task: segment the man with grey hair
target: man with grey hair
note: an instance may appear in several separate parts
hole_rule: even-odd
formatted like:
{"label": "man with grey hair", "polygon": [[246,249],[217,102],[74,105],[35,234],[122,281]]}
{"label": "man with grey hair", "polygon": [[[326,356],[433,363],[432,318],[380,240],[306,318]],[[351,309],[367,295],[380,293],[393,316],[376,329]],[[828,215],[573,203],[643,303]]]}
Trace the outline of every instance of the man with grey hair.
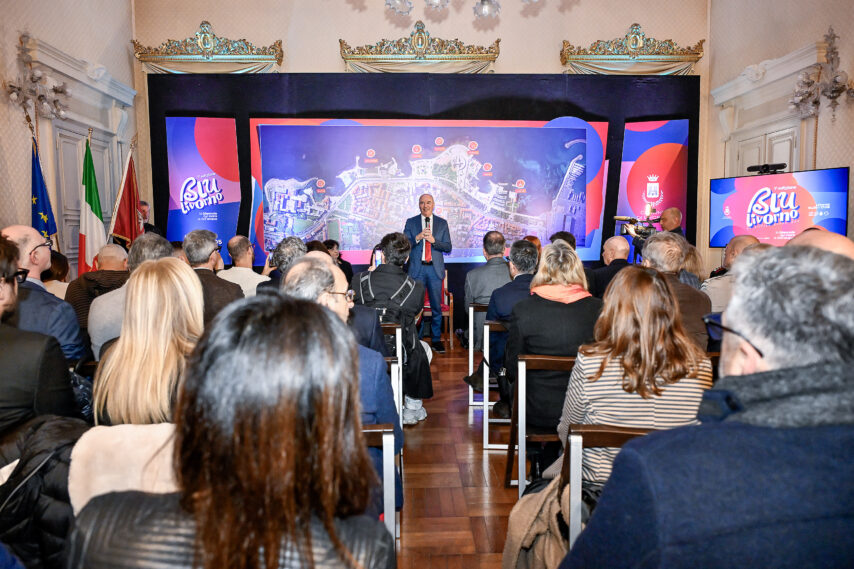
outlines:
{"label": "man with grey hair", "polygon": [[193,230],[186,235],[183,242],[183,248],[189,263],[199,278],[202,285],[204,301],[204,321],[206,325],[217,315],[219,311],[231,302],[245,297],[240,286],[217,277],[213,270],[222,266],[222,259],[220,253],[221,246],[218,242],[216,234],[208,230]]}
{"label": "man with grey hair", "polygon": [[756,237],[749,235],[740,235],[732,238],[728,243],[725,249],[723,265],[727,272],[721,275],[707,279],[701,285],[700,290],[708,295],[711,301],[712,306],[711,311],[716,313],[723,312],[727,305],[732,293],[732,284],[734,276],[729,272],[735,260],[746,248],[759,243],[759,241]]}
{"label": "man with grey hair", "polygon": [[293,236],[283,238],[270,254],[268,261],[270,265],[276,268],[270,274],[270,280],[259,284],[255,290],[265,289],[280,290],[283,276],[293,264],[307,253],[307,248],[304,242],[300,238]]}
{"label": "man with grey hair", "polygon": [[[120,333],[128,287],[124,286],[97,297],[92,302],[88,316],[88,330],[91,342],[92,351],[96,360],[100,359],[101,350],[106,343],[118,337]],[[130,275],[135,270],[145,261],[168,257],[172,255],[173,247],[166,239],[154,232],[148,232],[136,238],[131,245],[127,258],[127,269]]]}
{"label": "man with grey hair", "polygon": [[643,265],[657,270],[663,273],[676,298],[682,317],[682,321],[687,333],[704,352],[707,348],[708,336],[702,317],[711,311],[711,301],[707,295],[688,285],[679,281],[678,274],[687,251],[687,242],[682,236],[672,232],[660,232],[652,235],[646,240],[643,250]]}
{"label": "man with grey hair", "polygon": [[602,298],[607,287],[610,282],[619,271],[629,265],[628,258],[630,251],[630,245],[626,238],[618,235],[612,237],[605,241],[603,248],[603,261],[605,266],[596,269],[592,272],[593,277],[589,287],[592,294],[597,297]]}
{"label": "man with grey hair", "polygon": [[721,379],[705,394],[697,416],[703,424],[654,433],[631,441],[621,451],[593,516],[561,567],[626,567],[644,558],[646,567],[711,567],[748,566],[814,568],[854,566],[854,516],[854,351],[854,260],[809,246],[746,250],[734,263],[733,295],[721,321],[708,318],[710,334],[722,338]]}
{"label": "man with grey hair", "polygon": [[246,236],[238,235],[228,241],[227,248],[232,260],[233,266],[226,270],[221,271],[216,275],[220,278],[239,285],[246,297],[255,296],[258,284],[271,280],[269,276],[257,274],[253,269],[254,257],[254,249],[252,244]]}
{"label": "man with grey hair", "polygon": [[71,304],[75,311],[81,330],[86,330],[88,323],[88,316],[91,304],[95,298],[122,287],[129,277],[127,266],[128,255],[124,248],[116,244],[106,244],[100,250],[95,259],[96,270],[85,273],[69,283],[66,293],[65,300]]}
{"label": "man with grey hair", "polygon": [[[504,255],[506,242],[504,236],[499,231],[488,231],[483,238],[483,253],[486,263],[469,271],[466,275],[465,282],[465,308],[467,312],[472,303],[488,303],[491,295],[494,290],[510,282],[510,275],[508,264],[504,259]],[[485,320],[485,312],[474,313],[474,350],[482,350],[483,336],[483,324]]]}
{"label": "man with grey hair", "polygon": [[[297,260],[289,269],[285,275],[281,293],[297,298],[313,301],[329,309],[346,323],[348,319],[349,311],[353,306],[353,292],[348,289],[348,283],[343,271],[331,262],[331,257],[324,254],[330,261],[307,257]],[[394,425],[395,435],[395,452],[399,453],[403,446],[403,435],[385,360],[381,354],[358,344],[360,376],[360,396],[362,407],[362,424],[375,424],[390,423]],[[369,449],[377,473],[382,477],[382,452],[378,449]],[[399,473],[396,477],[396,499],[398,507],[402,506],[403,497]]]}

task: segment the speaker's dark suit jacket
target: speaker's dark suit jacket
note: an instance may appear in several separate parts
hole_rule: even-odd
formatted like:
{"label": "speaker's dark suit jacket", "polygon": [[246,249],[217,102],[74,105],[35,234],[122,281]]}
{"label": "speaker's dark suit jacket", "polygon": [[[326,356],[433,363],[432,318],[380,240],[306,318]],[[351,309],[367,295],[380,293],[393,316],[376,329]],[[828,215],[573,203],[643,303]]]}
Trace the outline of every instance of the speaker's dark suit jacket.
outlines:
{"label": "speaker's dark suit jacket", "polygon": [[4,324],[0,324],[0,389],[0,438],[28,420],[39,415],[52,414],[77,417],[78,412],[70,382],[66,360],[55,337],[33,332],[20,330]]}
{"label": "speaker's dark suit jacket", "polygon": [[[447,221],[433,213],[432,220],[432,231],[435,241],[432,245],[432,267],[439,279],[444,279],[445,272],[444,253],[450,253],[452,249],[451,238]],[[409,274],[415,279],[422,269],[428,269],[429,265],[423,265],[421,261],[424,240],[416,242],[415,238],[422,230],[421,220],[422,216],[418,215],[407,219],[404,231],[412,247],[409,263]]]}

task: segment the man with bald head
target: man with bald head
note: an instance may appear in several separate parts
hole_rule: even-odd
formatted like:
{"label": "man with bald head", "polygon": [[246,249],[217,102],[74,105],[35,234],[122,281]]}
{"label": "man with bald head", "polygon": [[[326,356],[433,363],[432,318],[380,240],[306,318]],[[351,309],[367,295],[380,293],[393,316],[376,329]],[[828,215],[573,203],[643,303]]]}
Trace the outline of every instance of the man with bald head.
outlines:
{"label": "man with bald head", "polygon": [[[683,217],[682,212],[676,207],[666,208],[661,214],[660,221],[661,231],[673,233],[684,236],[681,225]],[[633,237],[632,243],[636,253],[642,253],[646,240],[638,236],[633,225],[626,225],[627,233]]]}
{"label": "man with bald head", "polygon": [[593,277],[592,281],[589,285],[590,292],[597,297],[602,298],[608,285],[613,278],[620,270],[629,265],[628,258],[630,251],[630,246],[627,240],[621,236],[614,236],[605,241],[603,248],[603,254],[602,256],[605,266],[594,270],[592,273]]}
{"label": "man with bald head", "polygon": [[805,246],[818,248],[854,259],[854,242],[850,239],[842,235],[815,228],[812,228],[804,231],[787,242],[786,246]]}
{"label": "man with bald head", "polygon": [[21,330],[36,332],[55,337],[68,361],[77,361],[88,353],[88,346],[77,320],[74,310],[70,304],[49,293],[40,280],[40,274],[50,266],[50,258],[51,242],[32,227],[20,225],[5,227],[0,233],[15,243],[18,249],[17,267],[27,271],[26,281],[20,284],[17,296],[17,309],[8,322]]}
{"label": "man with bald head", "polygon": [[121,288],[129,278],[127,267],[128,254],[121,246],[114,244],[106,244],[99,252],[95,259],[96,270],[85,273],[70,283],[67,289],[65,298],[74,308],[80,328],[86,330],[88,326],[88,317],[91,305],[94,299],[107,293]]}
{"label": "man with bald head", "polygon": [[[413,279],[424,284],[428,295],[431,313],[431,329],[432,347],[439,353],[445,353],[441,340],[442,313],[441,308],[442,283],[445,277],[445,268],[443,254],[452,252],[451,238],[447,221],[433,214],[435,204],[433,196],[429,194],[424,194],[419,197],[419,206],[420,214],[406,220],[404,232],[411,245],[411,252],[408,272]],[[420,335],[423,336],[423,321]]]}
{"label": "man with bald head", "polygon": [[728,271],[722,275],[710,278],[702,283],[700,290],[708,295],[712,303],[712,312],[719,313],[724,311],[732,295],[732,288],[734,276],[729,272],[735,259],[748,247],[759,243],[758,239],[750,235],[740,235],[732,238],[726,247],[724,257],[724,267]]}
{"label": "man with bald head", "polygon": [[239,234],[228,241],[227,248],[233,263],[231,268],[218,272],[217,277],[239,285],[246,297],[255,296],[258,284],[269,281],[271,277],[258,274],[253,270],[254,258],[254,249],[248,238]]}

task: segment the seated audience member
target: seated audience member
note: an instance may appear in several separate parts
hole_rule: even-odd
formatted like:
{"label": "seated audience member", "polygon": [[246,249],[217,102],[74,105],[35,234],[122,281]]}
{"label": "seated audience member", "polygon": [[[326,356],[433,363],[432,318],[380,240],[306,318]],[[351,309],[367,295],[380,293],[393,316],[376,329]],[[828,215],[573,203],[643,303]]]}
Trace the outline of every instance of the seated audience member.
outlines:
{"label": "seated audience member", "polygon": [[58,252],[51,250],[51,264],[49,268],[41,273],[41,278],[42,282],[47,290],[59,298],[64,300],[68,284],[68,277],[70,268],[67,257]]}
{"label": "seated audience member", "polygon": [[405,358],[403,373],[404,406],[403,413],[403,422],[409,426],[425,419],[427,415],[422,399],[433,397],[432,378],[426,354],[419,339],[415,323],[424,305],[424,286],[407,275],[403,268],[409,257],[411,245],[405,234],[397,232],[385,235],[380,244],[383,262],[375,270],[362,272],[355,275],[350,286],[355,293],[355,302],[377,309],[383,322],[399,323],[402,327]]}
{"label": "seated audience member", "polygon": [[172,256],[179,259],[188,264],[189,262],[184,251],[182,241],[172,241],[171,244],[173,248]]}
{"label": "seated audience member", "polygon": [[256,273],[253,269],[254,257],[254,247],[247,237],[238,235],[228,241],[227,248],[232,260],[233,267],[216,273],[218,278],[240,285],[245,297],[255,296],[258,284],[269,281],[270,277]]}
{"label": "seated audience member", "polygon": [[538,259],[542,248],[541,240],[537,237],[532,235],[527,235],[522,238],[523,240],[528,241],[533,244],[536,248],[538,256]]}
{"label": "seated audience member", "polygon": [[[526,240],[518,240],[512,244],[510,250],[509,271],[512,281],[495,290],[491,294],[485,320],[500,321],[508,325],[513,308],[519,301],[529,298],[531,294],[530,289],[531,282],[537,269],[538,252],[534,244]],[[512,396],[505,375],[499,372],[504,367],[507,332],[491,332],[490,337],[490,350],[489,359],[492,370],[498,377],[500,399],[493,408],[493,413],[500,418],[509,418]],[[482,390],[483,375],[475,376],[471,382],[475,389]]]}
{"label": "seated audience member", "polygon": [[[558,429],[561,440],[565,443],[570,424],[601,424],[626,427],[664,429],[695,423],[703,391],[712,387],[712,370],[710,362],[685,331],[674,295],[664,275],[653,269],[630,266],[617,273],[604,297],[602,312],[595,326],[595,341],[579,348],[576,362],[566,392],[563,411]],[[586,449],[583,454],[582,475],[585,481],[601,486],[607,481],[617,449]],[[545,477],[555,477],[560,471],[562,461],[558,461],[546,472]]]}
{"label": "seated audience member", "polygon": [[664,273],[679,305],[683,326],[701,350],[706,351],[708,342],[708,335],[702,317],[711,311],[711,303],[707,295],[694,288],[679,281],[678,274],[686,253],[687,243],[683,237],[672,232],[665,231],[653,234],[645,240],[643,252],[643,265],[657,270]]}
{"label": "seated audience member", "polygon": [[4,512],[5,532],[0,535],[17,552],[37,552],[42,559],[59,556],[74,516],[93,496],[132,489],[153,492],[173,492],[177,489],[172,466],[172,407],[186,367],[187,358],[203,329],[203,296],[200,282],[186,264],[172,257],[144,263],[134,271],[127,284],[127,300],[120,338],[107,352],[95,375],[93,405],[97,423],[104,425],[87,430],[87,425],[65,419],[47,421],[19,443],[24,448],[21,460],[0,492],[1,497],[15,496],[14,506]]}
{"label": "seated audience member", "polygon": [[318,240],[311,240],[306,242],[306,252],[318,251],[331,256],[328,250],[322,241]]}
{"label": "seated audience member", "polygon": [[730,240],[725,249],[724,258],[724,265],[725,271],[722,275],[710,278],[704,281],[699,289],[708,295],[711,301],[711,312],[718,313],[723,312],[729,302],[732,287],[733,277],[729,272],[735,259],[743,252],[745,248],[758,244],[759,240],[753,236],[745,235],[737,236]]}
{"label": "seated audience member", "polygon": [[[593,340],[595,324],[603,303],[589,293],[582,265],[574,250],[563,240],[558,239],[542,249],[539,268],[531,283],[531,296],[516,303],[512,310],[506,347],[506,365],[508,381],[515,384],[518,371],[518,356],[524,354],[576,356],[578,347]],[[532,371],[527,374],[527,425],[554,430],[561,419],[561,410],[569,378],[564,371]]]}
{"label": "seated audience member", "polygon": [[[352,291],[348,291],[348,284],[342,271],[330,263],[325,263],[317,259],[303,258],[295,263],[286,273],[282,292],[292,297],[315,302],[331,310],[346,323],[353,304]],[[385,360],[380,353],[360,345],[358,346],[361,407],[361,419],[363,424],[377,424],[390,423],[394,425],[395,435],[395,453],[399,453],[403,447],[403,433],[400,427],[400,420],[395,407],[394,395]],[[382,480],[382,453],[380,449],[368,448],[377,473]],[[398,476],[395,481],[397,507],[402,507],[403,498],[402,484]],[[382,512],[382,494],[377,494],[376,513]]]}
{"label": "seated audience member", "polygon": [[332,239],[328,239],[322,242],[326,248],[338,267],[343,271],[348,283],[352,281],[353,271],[351,263],[343,259],[338,241]]}
{"label": "seated audience member", "polygon": [[[0,235],[0,347],[0,439],[12,440],[24,423],[37,416],[50,414],[77,417],[79,412],[73,394],[65,358],[55,338],[40,333],[18,330],[2,322],[15,310],[18,285],[24,281],[26,272],[17,268],[18,250],[14,242]],[[17,452],[4,453],[2,466],[17,458]]]}
{"label": "seated audience member", "polygon": [[239,285],[227,281],[216,276],[214,270],[222,265],[222,258],[219,252],[221,247],[218,243],[216,234],[207,230],[193,230],[186,235],[183,244],[183,249],[190,265],[195,271],[201,283],[204,294],[204,320],[206,325],[227,305],[233,301],[244,297],[243,292]]}
{"label": "seated audience member", "polygon": [[[491,295],[494,290],[510,282],[510,275],[508,264],[504,259],[505,239],[499,231],[490,231],[483,236],[483,253],[486,260],[485,264],[472,269],[466,274],[465,285],[465,308],[467,312],[472,303],[488,303]],[[483,326],[485,319],[485,313],[481,312],[474,315],[474,350],[483,350]]]}
{"label": "seated audience member", "polygon": [[[96,360],[100,360],[103,347],[111,340],[118,338],[121,328],[128,288],[127,283],[120,288],[102,295],[93,300],[89,311],[88,322],[88,331],[91,341],[92,351]],[[134,240],[128,253],[127,268],[131,275],[144,261],[155,260],[172,256],[173,249],[171,244],[164,238],[155,232],[148,232],[141,235]]]}
{"label": "seated audience member", "polygon": [[358,349],[340,318],[314,303],[274,294],[246,299],[224,308],[198,346],[179,396],[176,416],[175,465],[180,491],[175,494],[155,495],[136,492],[115,493],[94,498],[80,514],[69,544],[67,567],[97,569],[121,565],[217,568],[245,566],[251,558],[266,567],[337,567],[390,568],[395,566],[395,540],[378,520],[360,516],[369,502],[374,473],[364,442],[358,410]]}
{"label": "seated audience member", "polygon": [[[576,237],[571,233],[567,231],[558,231],[550,236],[549,240],[552,244],[557,240],[564,240],[575,252],[576,248]],[[590,290],[591,284],[593,282],[593,272],[590,268],[582,266],[587,283],[588,290]]]}
{"label": "seated audience member", "polygon": [[106,244],[99,252],[95,259],[97,269],[83,274],[69,284],[65,299],[74,308],[80,328],[86,330],[88,322],[88,316],[91,304],[95,298],[119,288],[128,280],[129,274],[127,268],[128,253],[121,246],[114,244]]}
{"label": "seated audience member", "polygon": [[805,246],[814,247],[845,256],[854,259],[854,242],[845,236],[830,232],[812,229],[804,231],[787,242],[786,246]]}
{"label": "seated audience member", "polygon": [[610,282],[619,271],[630,265],[628,258],[630,251],[630,246],[628,241],[623,237],[618,235],[612,237],[605,241],[603,248],[603,261],[605,266],[593,270],[593,284],[590,284],[591,293],[598,298],[602,298],[607,287]]}
{"label": "seated audience member", "polygon": [[268,256],[268,263],[276,269],[269,273],[270,280],[259,284],[256,289],[257,292],[272,291],[280,291],[283,276],[294,262],[306,254],[307,250],[305,243],[297,237],[290,237],[285,237]]}
{"label": "seated audience member", "polygon": [[703,261],[698,250],[695,246],[686,243],[685,257],[684,258],[678,274],[680,282],[687,284],[693,288],[700,289],[700,280],[703,273]]}
{"label": "seated audience member", "polygon": [[804,568],[852,567],[854,563],[854,542],[848,538],[854,531],[854,481],[851,466],[854,461],[854,370],[851,347],[854,343],[854,261],[849,258],[809,247],[787,247],[745,251],[733,265],[732,296],[720,322],[709,318],[709,329],[714,337],[722,334],[721,379],[704,396],[698,415],[702,424],[649,435],[627,443],[614,462],[612,473],[592,518],[561,567],[631,567],[644,560],[643,566],[653,568],[754,566]]}
{"label": "seated audience member", "polygon": [[47,292],[40,279],[41,274],[50,266],[51,241],[45,238],[37,231],[30,227],[17,225],[8,227],[2,230],[2,235],[14,242],[18,249],[19,256],[17,264],[19,269],[27,271],[26,281],[19,285],[17,310],[7,322],[20,330],[38,332],[56,338],[67,360],[74,363],[88,354],[88,343],[78,323],[74,310],[70,304]]}

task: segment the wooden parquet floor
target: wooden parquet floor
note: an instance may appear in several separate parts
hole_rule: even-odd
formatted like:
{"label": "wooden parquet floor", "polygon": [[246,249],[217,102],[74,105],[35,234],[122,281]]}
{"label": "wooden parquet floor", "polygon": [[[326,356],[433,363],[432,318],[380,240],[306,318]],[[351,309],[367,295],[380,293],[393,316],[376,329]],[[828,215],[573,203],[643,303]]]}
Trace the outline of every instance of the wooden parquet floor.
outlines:
{"label": "wooden parquet floor", "polygon": [[[398,544],[398,567],[403,569],[428,568],[445,569],[468,568],[499,568],[507,529],[508,516],[517,499],[517,489],[504,489],[505,452],[482,450],[482,415],[480,407],[468,407],[468,386],[461,380],[468,373],[467,352],[455,343],[455,349],[443,355],[434,354],[431,367],[435,397],[425,402],[428,418],[417,425],[405,427],[404,466],[404,506],[401,517],[401,534]],[[505,425],[490,425],[491,442],[507,441],[509,427]]]}

